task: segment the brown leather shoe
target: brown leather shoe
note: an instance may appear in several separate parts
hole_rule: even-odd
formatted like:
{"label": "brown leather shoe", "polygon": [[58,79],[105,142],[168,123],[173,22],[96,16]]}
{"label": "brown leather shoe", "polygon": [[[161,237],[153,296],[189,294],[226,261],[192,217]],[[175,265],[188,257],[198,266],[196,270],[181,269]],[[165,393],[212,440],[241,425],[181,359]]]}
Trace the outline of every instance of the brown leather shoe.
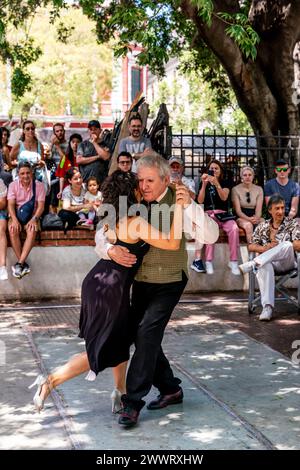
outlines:
{"label": "brown leather shoe", "polygon": [[118,422],[121,425],[127,427],[131,427],[137,424],[138,419],[140,411],[137,410],[128,405],[127,405],[121,410],[120,415]]}
{"label": "brown leather shoe", "polygon": [[180,390],[175,393],[166,395],[159,395],[156,400],[151,401],[146,407],[150,410],[154,410],[163,408],[168,406],[169,405],[177,404],[182,403],[184,397],[182,388],[180,388]]}

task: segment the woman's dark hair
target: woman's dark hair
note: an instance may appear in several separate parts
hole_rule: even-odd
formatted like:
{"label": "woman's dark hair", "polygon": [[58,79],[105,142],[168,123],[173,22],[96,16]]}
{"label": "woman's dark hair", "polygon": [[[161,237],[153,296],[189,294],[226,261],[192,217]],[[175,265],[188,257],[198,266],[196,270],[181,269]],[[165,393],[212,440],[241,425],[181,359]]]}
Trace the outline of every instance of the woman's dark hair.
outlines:
{"label": "woman's dark hair", "polygon": [[82,140],[83,140],[81,135],[77,133],[75,133],[70,136],[66,153],[67,158],[69,159],[72,165],[75,165],[76,163],[74,160],[74,154],[73,150],[71,146],[71,142],[74,138],[78,139],[81,144]]}
{"label": "woman's dark hair", "polygon": [[119,220],[119,203],[120,205],[119,196],[126,196],[127,204],[127,211],[133,204],[137,204],[136,191],[138,187],[138,180],[135,174],[131,172],[124,172],[120,170],[117,170],[110,175],[110,176],[106,178],[101,187],[101,190],[104,204],[111,204],[114,208],[116,212],[116,224]]}
{"label": "woman's dark hair", "polygon": [[[25,120],[22,125],[22,132],[23,130],[20,140],[23,141],[25,140],[25,136],[24,132],[25,126],[28,124],[32,124],[36,129],[35,123],[31,120]],[[34,139],[35,139],[37,143],[38,141],[38,140],[36,136],[37,135],[34,135]]]}
{"label": "woman's dark hair", "polygon": [[211,164],[215,164],[219,166],[220,170],[220,175],[219,180],[222,180],[224,176],[224,167],[222,163],[218,160],[216,159],[212,159],[209,163],[207,167],[207,170],[205,171],[208,171],[211,165]]}
{"label": "woman's dark hair", "polygon": [[8,128],[4,126],[0,127],[0,149],[2,146],[2,141],[3,133],[5,132],[7,133],[7,137],[8,141],[10,137],[10,132]]}
{"label": "woman's dark hair", "polygon": [[65,174],[65,180],[66,184],[70,184],[69,180],[71,180],[75,173],[76,173],[80,172],[78,168],[73,166],[67,170]]}

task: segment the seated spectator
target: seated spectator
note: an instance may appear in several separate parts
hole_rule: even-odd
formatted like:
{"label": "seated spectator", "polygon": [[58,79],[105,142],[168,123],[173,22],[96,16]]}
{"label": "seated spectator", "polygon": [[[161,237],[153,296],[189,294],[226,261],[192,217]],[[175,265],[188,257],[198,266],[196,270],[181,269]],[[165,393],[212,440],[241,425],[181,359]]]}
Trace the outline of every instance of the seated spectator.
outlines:
{"label": "seated spectator", "polygon": [[2,179],[0,179],[0,280],[8,280],[8,275],[6,265],[7,241],[6,235],[7,223],[7,213],[6,209],[7,205],[7,198],[6,200],[7,193],[7,189]]}
{"label": "seated spectator", "polygon": [[82,138],[80,134],[75,133],[70,136],[67,149],[66,148],[66,153],[62,155],[56,171],[56,175],[59,179],[59,192],[57,195],[58,199],[61,199],[62,193],[65,186],[65,176],[67,171],[72,167],[76,166],[76,161],[78,146],[82,142]]}
{"label": "seated spectator", "polygon": [[118,169],[119,169],[124,172],[129,172],[132,170],[132,166],[133,160],[132,156],[129,152],[125,151],[121,151],[123,152],[120,152],[117,158],[117,163]]}
{"label": "seated spectator", "polygon": [[181,183],[185,185],[189,191],[189,193],[192,199],[195,200],[196,195],[195,188],[195,183],[193,179],[189,178],[184,175],[184,164],[183,160],[179,157],[175,156],[173,156],[167,161],[169,162],[170,170],[170,179],[171,183]]}
{"label": "seated spectator", "polygon": [[[240,273],[238,266],[239,234],[239,229],[234,219],[223,222],[217,219],[216,214],[227,212],[229,207],[229,196],[232,185],[229,181],[223,179],[224,174],[223,165],[217,160],[212,160],[209,165],[208,172],[202,174],[200,189],[198,197],[198,201],[200,204],[204,204],[204,209],[207,214],[216,221],[220,228],[221,228],[227,233],[230,253],[230,260],[228,264],[233,275],[239,275]],[[208,244],[205,249],[206,267],[207,274],[213,274],[214,270],[212,261],[214,256],[214,245]]]}
{"label": "seated spectator", "polygon": [[254,270],[258,283],[261,295],[261,302],[263,309],[259,319],[267,321],[271,319],[273,314],[275,290],[275,273],[281,273],[292,269],[296,266],[294,250],[300,252],[300,227],[297,221],[285,216],[285,200],[281,195],[275,194],[269,198],[267,209],[272,218],[257,226],[254,232],[250,245],[248,246],[249,252],[260,253],[253,260],[240,265],[240,269],[244,273]]}
{"label": "seated spectator", "polygon": [[296,217],[298,212],[299,196],[299,185],[294,181],[289,179],[290,172],[291,170],[288,163],[284,160],[281,159],[276,162],[275,170],[276,178],[270,180],[266,183],[264,188],[265,198],[266,205],[268,205],[269,198],[274,194],[280,194],[284,198],[285,202],[285,215],[291,218]]}
{"label": "seated spectator", "polygon": [[[94,227],[94,223],[97,222],[97,213],[98,209],[102,202],[102,194],[99,190],[99,183],[95,177],[90,177],[86,184],[87,188],[87,192],[85,193],[84,200],[85,204],[91,203],[93,206],[93,210],[88,210],[80,212],[79,215],[82,221],[83,221],[82,226],[89,226]],[[83,213],[84,217],[81,217]]]}
{"label": "seated spectator", "polygon": [[[39,219],[44,211],[45,199],[45,192],[44,185],[40,182],[33,180],[33,170],[29,162],[21,162],[18,167],[18,179],[10,183],[7,196],[9,217],[8,227],[11,244],[18,260],[12,268],[13,276],[20,279],[26,274],[30,273],[30,268],[26,260],[33,246],[39,226]],[[31,218],[27,224],[22,226],[17,217],[17,211],[21,206],[29,201],[33,196],[33,184],[35,184],[36,191],[35,198],[35,206]],[[26,239],[22,248],[20,235],[23,228],[26,232]]]}
{"label": "seated spectator", "polygon": [[[22,126],[22,134],[19,142],[13,146],[10,155],[10,162],[13,167],[17,167],[21,162],[29,162],[34,168],[35,179],[43,183],[47,192],[48,186],[47,175],[45,171],[44,151],[41,142],[37,138],[35,134],[35,125],[33,121],[29,120],[25,120]],[[15,170],[13,177],[16,178],[18,173]]]}
{"label": "seated spectator", "polygon": [[6,160],[6,163],[9,164],[9,154],[13,146],[9,145],[10,132],[8,128],[3,126],[3,127],[0,128],[0,130],[2,133],[2,147],[4,151]]}
{"label": "seated spectator", "polygon": [[76,160],[76,165],[78,165],[84,182],[91,176],[95,176],[101,184],[108,174],[108,163],[111,156],[110,151],[106,144],[102,141],[101,128],[100,122],[97,120],[93,120],[88,123],[88,128],[90,136],[89,140],[85,140],[79,145]]}
{"label": "seated spectator", "polygon": [[[9,170],[9,153],[7,145],[5,143],[6,139],[4,137],[4,133],[6,133],[6,128],[1,127],[0,130],[0,178],[1,178],[7,187],[12,180],[12,176]],[[2,130],[5,129],[5,131]]]}
{"label": "seated spectator", "polygon": [[[66,228],[73,228],[80,220],[80,213],[83,211],[88,211],[93,210],[93,203],[84,203],[85,194],[86,192],[83,184],[83,180],[78,168],[72,167],[66,173],[66,180],[69,184],[64,188],[62,195],[62,199],[63,207],[60,211],[58,215],[63,221]],[[91,225],[89,228],[93,228]]]}
{"label": "seated spectator", "polygon": [[263,189],[259,186],[253,184],[254,176],[254,170],[248,166],[244,166],[240,172],[240,177],[242,182],[238,185],[232,188],[232,199],[233,207],[237,216],[237,225],[245,231],[246,235],[247,243],[250,243],[253,232],[253,228],[265,220],[260,216],[262,215],[263,197]]}

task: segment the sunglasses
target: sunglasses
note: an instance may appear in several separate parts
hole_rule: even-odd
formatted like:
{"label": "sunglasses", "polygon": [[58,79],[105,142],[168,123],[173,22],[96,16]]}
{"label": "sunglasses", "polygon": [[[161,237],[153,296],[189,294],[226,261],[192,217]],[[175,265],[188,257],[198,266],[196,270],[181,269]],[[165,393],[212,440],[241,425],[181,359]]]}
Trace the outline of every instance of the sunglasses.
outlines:
{"label": "sunglasses", "polygon": [[289,168],[276,168],[276,171],[279,172],[287,172]]}
{"label": "sunglasses", "polygon": [[249,203],[251,202],[250,193],[251,192],[246,192],[246,202]]}
{"label": "sunglasses", "polygon": [[132,162],[129,160],[127,161],[120,161],[119,164],[122,165],[129,164]]}
{"label": "sunglasses", "polygon": [[25,127],[24,130],[26,131],[33,130],[34,132],[35,128],[33,127]]}

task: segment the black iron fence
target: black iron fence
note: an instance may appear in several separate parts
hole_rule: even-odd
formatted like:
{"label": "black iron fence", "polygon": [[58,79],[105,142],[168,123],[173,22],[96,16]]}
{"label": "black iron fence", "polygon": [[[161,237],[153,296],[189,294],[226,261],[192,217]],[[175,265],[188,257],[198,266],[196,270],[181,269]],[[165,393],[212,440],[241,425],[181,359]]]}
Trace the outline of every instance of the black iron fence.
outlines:
{"label": "black iron fence", "polygon": [[[215,158],[223,163],[228,177],[232,178],[235,184],[239,182],[239,178],[240,168],[245,165],[249,165],[254,169],[256,176],[256,182],[263,185],[266,180],[273,176],[274,162],[279,159],[284,159],[292,166],[294,170],[298,170],[298,164],[300,152],[299,145],[299,136],[283,136],[279,133],[275,136],[261,136],[257,137],[247,133],[243,135],[239,134],[226,134],[221,135],[216,133],[210,134],[203,133],[199,134],[192,133],[188,134],[181,133],[172,135],[172,155],[180,156],[185,161],[185,174],[196,179],[204,170],[208,166],[211,159]],[[294,171],[293,178],[298,179],[298,171]]]}

